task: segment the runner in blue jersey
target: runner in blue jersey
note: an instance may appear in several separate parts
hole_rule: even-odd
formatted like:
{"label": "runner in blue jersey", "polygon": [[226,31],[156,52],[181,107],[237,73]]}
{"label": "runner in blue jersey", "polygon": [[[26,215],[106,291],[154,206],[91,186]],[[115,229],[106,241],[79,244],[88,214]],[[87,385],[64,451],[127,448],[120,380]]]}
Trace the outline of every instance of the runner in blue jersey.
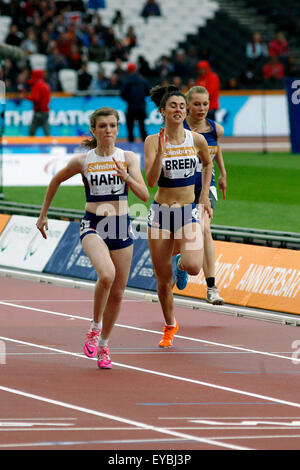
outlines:
{"label": "runner in blue jersey", "polygon": [[141,174],[138,157],[135,153],[115,147],[119,126],[119,116],[117,111],[112,108],[104,107],[95,111],[90,118],[90,123],[92,138],[83,141],[82,146],[90,150],[83,153],[77,154],[70,159],[66,166],[53,177],[49,184],[37,223],[37,227],[44,238],[47,238],[48,222],[47,214],[51,203],[61,183],[69,179],[76,174],[81,174],[85,188],[86,198],[85,213],[80,226],[80,238],[83,249],[90,260],[98,276],[94,291],[93,319],[84,344],[84,353],[89,357],[97,357],[98,368],[109,370],[112,366],[108,345],[110,334],[120,311],[123,293],[127,284],[131,264],[133,249],[133,237],[130,227],[128,199],[128,187],[132,190],[137,197],[144,201],[148,201],[149,193]]}
{"label": "runner in blue jersey", "polygon": [[[226,188],[227,186],[226,173],[222,152],[220,145],[220,138],[224,135],[224,130],[222,126],[214,121],[206,117],[209,109],[209,95],[205,87],[195,86],[186,93],[188,108],[188,114],[184,124],[185,128],[198,132],[204,136],[208,144],[210,155],[213,161],[217,164],[220,174],[218,181],[219,188],[223,195],[224,200],[226,197]],[[206,301],[212,304],[221,305],[225,302],[220,295],[215,284],[215,249],[210,227],[211,219],[204,213],[204,258],[203,269],[207,285],[207,296]],[[195,189],[195,203],[199,204],[199,195],[201,191],[202,185],[201,163],[199,163],[196,174]],[[217,198],[217,191],[214,170],[210,187],[209,197],[211,202],[212,210],[215,209]]]}

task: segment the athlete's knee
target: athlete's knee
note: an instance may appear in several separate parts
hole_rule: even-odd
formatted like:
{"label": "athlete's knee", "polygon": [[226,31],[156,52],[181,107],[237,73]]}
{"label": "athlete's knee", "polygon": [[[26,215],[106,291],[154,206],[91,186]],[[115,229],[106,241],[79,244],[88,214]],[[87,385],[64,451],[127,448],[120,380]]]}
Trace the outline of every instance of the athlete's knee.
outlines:
{"label": "athlete's knee", "polygon": [[115,271],[114,267],[110,267],[105,270],[105,272],[103,272],[99,273],[99,282],[103,288],[111,288],[115,278]]}
{"label": "athlete's knee", "polygon": [[203,258],[202,256],[192,257],[190,256],[186,257],[182,256],[182,260],[181,264],[185,271],[187,271],[189,275],[195,276],[199,273],[202,267]]}

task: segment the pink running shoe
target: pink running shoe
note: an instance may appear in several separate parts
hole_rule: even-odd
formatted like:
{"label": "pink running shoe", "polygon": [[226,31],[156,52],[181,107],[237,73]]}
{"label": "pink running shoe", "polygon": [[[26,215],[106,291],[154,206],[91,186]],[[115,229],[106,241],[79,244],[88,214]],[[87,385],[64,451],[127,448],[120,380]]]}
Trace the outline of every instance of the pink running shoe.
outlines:
{"label": "pink running shoe", "polygon": [[112,367],[112,363],[109,354],[110,354],[109,349],[108,347],[99,347],[97,364],[99,368],[104,369],[111,369]]}
{"label": "pink running shoe", "polygon": [[100,338],[101,330],[95,328],[91,328],[87,334],[84,346],[84,352],[87,356],[91,358],[96,356],[97,355],[97,351]]}

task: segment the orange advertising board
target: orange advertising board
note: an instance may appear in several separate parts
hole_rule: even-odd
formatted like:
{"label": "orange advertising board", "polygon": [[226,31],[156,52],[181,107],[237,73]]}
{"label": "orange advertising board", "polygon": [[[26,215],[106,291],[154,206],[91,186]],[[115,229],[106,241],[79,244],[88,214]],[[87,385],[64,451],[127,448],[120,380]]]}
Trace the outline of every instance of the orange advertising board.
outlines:
{"label": "orange advertising board", "polygon": [[[216,284],[226,303],[231,304],[296,314],[300,314],[300,251],[266,247],[219,241],[215,241],[216,261]],[[206,284],[202,269],[198,276],[189,276],[189,281],[187,287],[181,291],[174,287],[174,294],[203,299],[206,295]]]}
{"label": "orange advertising board", "polygon": [[4,214],[0,214],[0,235],[7,224],[11,216],[12,215]]}

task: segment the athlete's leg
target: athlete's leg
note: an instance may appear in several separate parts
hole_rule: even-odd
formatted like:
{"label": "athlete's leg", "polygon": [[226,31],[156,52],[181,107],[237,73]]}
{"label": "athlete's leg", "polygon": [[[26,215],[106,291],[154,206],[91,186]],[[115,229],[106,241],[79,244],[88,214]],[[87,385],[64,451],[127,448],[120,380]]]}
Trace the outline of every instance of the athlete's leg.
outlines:
{"label": "athlete's leg", "polygon": [[172,258],[174,241],[171,233],[165,230],[153,228],[148,228],[148,243],[153,265],[155,275],[157,282],[157,291],[166,325],[175,325],[173,293],[172,291],[173,283]]}
{"label": "athlete's leg", "polygon": [[212,237],[210,224],[211,220],[206,212],[204,218],[204,255],[203,270],[206,278],[215,277],[215,251],[214,242]]}
{"label": "athlete's leg", "polygon": [[201,269],[203,265],[203,236],[200,223],[194,222],[185,225],[176,232],[174,236],[176,238],[177,242],[178,249],[181,254],[181,257],[179,263],[179,269],[184,270],[191,275],[197,275]]}
{"label": "athlete's leg", "polygon": [[110,256],[115,268],[115,277],[112,286],[111,286],[105,309],[103,315],[103,320],[101,336],[102,340],[108,340],[109,337],[120,311],[123,295],[128,281],[133,253],[133,244],[125,248],[110,251]]}
{"label": "athlete's leg", "polygon": [[83,249],[90,260],[98,276],[94,291],[94,301],[93,316],[94,322],[98,323],[102,321],[103,314],[110,292],[111,287],[114,281],[115,275],[115,267],[111,258],[110,253],[104,241],[96,234],[89,233],[82,238],[82,245]]}

